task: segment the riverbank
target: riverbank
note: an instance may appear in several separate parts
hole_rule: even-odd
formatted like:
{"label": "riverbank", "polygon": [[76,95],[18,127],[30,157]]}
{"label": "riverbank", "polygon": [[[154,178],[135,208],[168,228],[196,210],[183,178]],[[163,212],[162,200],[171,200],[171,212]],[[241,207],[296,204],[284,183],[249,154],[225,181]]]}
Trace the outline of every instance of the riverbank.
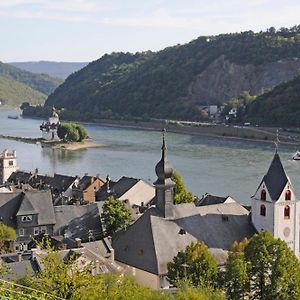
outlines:
{"label": "riverbank", "polygon": [[[88,125],[99,125],[111,127],[155,131],[162,130],[160,129],[165,128],[170,132],[182,134],[197,135],[201,135],[215,137],[221,137],[227,139],[253,141],[268,143],[273,143],[277,137],[277,129],[279,129],[279,137],[280,143],[290,145],[300,145],[300,134],[293,134],[293,136],[279,128],[271,127],[253,127],[249,126],[227,125],[204,123],[190,122],[178,121],[162,120],[140,121],[116,120],[111,120],[97,119],[90,122],[82,122],[78,121],[77,123]],[[38,117],[25,117],[23,118],[39,119],[43,119]],[[74,122],[74,120],[64,120],[67,122]]]}
{"label": "riverbank", "polygon": [[3,139],[13,140],[21,142],[40,145],[44,148],[45,147],[54,149],[71,151],[82,150],[90,148],[99,148],[107,146],[103,144],[98,144],[94,143],[91,139],[88,139],[82,142],[67,143],[56,141],[46,141],[41,138],[35,138],[21,137],[6,135],[0,134],[0,138]]}

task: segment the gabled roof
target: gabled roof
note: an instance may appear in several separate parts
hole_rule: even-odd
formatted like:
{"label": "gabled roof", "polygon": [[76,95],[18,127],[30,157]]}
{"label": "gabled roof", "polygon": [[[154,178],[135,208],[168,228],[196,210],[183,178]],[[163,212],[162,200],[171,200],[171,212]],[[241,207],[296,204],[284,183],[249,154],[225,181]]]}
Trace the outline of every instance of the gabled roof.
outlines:
{"label": "gabled roof", "polygon": [[0,220],[6,225],[10,226],[15,227],[15,217],[18,211],[21,204],[22,196],[21,198],[21,193],[13,193],[9,192],[11,193],[0,193]]}
{"label": "gabled roof", "polygon": [[52,201],[51,191],[36,191],[32,192],[28,191],[29,192],[22,192],[21,195],[22,198],[20,207],[17,214],[18,215],[38,214],[38,225],[44,225],[54,224],[56,223]]}
{"label": "gabled roof", "polygon": [[131,266],[133,266],[151,273],[161,275],[167,273],[167,263],[171,261],[178,252],[184,250],[191,242],[199,240],[204,241],[210,249],[214,249],[212,255],[221,255],[216,258],[220,265],[224,262],[224,254],[231,246],[234,241],[240,241],[245,237],[251,237],[254,233],[254,229],[249,221],[249,212],[241,205],[236,202],[196,207],[193,203],[187,204],[175,205],[175,219],[164,219],[157,208],[153,207],[148,210],[134,223],[124,231],[118,232],[113,238],[113,246],[116,260]]}
{"label": "gabled roof", "polygon": [[111,190],[116,198],[118,198],[121,196],[134,186],[140,179],[139,179],[128,177],[123,176],[122,178],[117,181]]}
{"label": "gabled roof", "polygon": [[104,183],[104,180],[100,179],[102,178],[86,175],[82,177],[79,182],[77,186],[80,190],[86,190],[94,181],[99,180]]}
{"label": "gabled roof", "polygon": [[268,170],[267,174],[264,176],[263,181],[264,182],[266,186],[272,201],[277,201],[281,194],[288,181],[288,178],[285,172],[279,156],[276,152]]}
{"label": "gabled roof", "polygon": [[195,203],[196,206],[202,206],[218,204],[224,203],[228,198],[230,196],[224,197],[216,196],[209,194],[206,193],[206,194],[202,196],[202,198],[197,199]]}
{"label": "gabled roof", "polygon": [[22,194],[22,198],[20,207],[18,211],[17,216],[27,215],[31,215],[39,213],[34,209],[34,208],[29,198],[26,194]]}

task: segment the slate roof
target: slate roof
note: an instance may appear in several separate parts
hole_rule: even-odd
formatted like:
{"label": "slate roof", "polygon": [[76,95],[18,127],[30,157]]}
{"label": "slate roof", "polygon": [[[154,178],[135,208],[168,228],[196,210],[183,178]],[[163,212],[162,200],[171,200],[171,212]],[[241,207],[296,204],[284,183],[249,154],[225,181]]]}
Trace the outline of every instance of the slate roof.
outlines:
{"label": "slate roof", "polygon": [[18,183],[18,182],[26,184],[30,184],[33,188],[40,187],[41,183],[43,187],[48,187],[53,190],[54,190],[59,193],[66,191],[76,179],[76,177],[66,175],[56,174],[55,173],[53,177],[51,176],[40,174],[35,174],[27,172],[20,171],[16,171],[11,174],[7,181],[12,183]]}
{"label": "slate roof", "polygon": [[38,214],[38,225],[42,225],[55,224],[56,220],[55,219],[54,211],[52,203],[52,197],[50,191],[39,191],[31,192],[33,191],[28,192],[14,193],[0,193],[0,218],[4,224],[15,227],[15,216],[25,215],[32,214]]}
{"label": "slate roof", "polygon": [[102,237],[102,228],[100,216],[101,216],[103,203],[93,203],[86,205],[71,205],[55,206],[54,208],[56,220],[56,223],[54,227],[54,235],[62,235],[66,232],[69,238],[80,238],[84,241],[88,240],[89,234],[89,230],[91,230],[95,239],[98,239]]}
{"label": "slate roof", "polygon": [[25,275],[34,276],[37,271],[38,271],[38,267],[35,261],[31,260],[23,260],[20,262],[13,262],[6,265],[9,271],[5,274],[3,279],[10,281],[15,281],[25,276]]}
{"label": "slate roof", "polygon": [[114,185],[111,190],[112,191],[116,198],[118,198],[121,196],[134,186],[140,179],[139,179],[128,177],[123,176],[122,178],[117,181]]}
{"label": "slate roof", "polygon": [[80,179],[78,184],[77,187],[82,190],[86,190],[94,181],[98,179],[99,180],[103,182],[104,184],[104,180],[100,179],[102,178],[86,175],[84,176]]}
{"label": "slate roof", "polygon": [[157,208],[153,207],[148,210],[134,223],[124,231],[118,232],[113,238],[113,246],[116,260],[126,264],[146,271],[158,275],[163,275],[167,273],[167,263],[173,259],[179,251],[184,250],[192,241],[202,240],[208,245],[219,264],[224,264],[224,260],[228,256],[224,254],[231,246],[234,241],[240,241],[245,237],[251,237],[254,233],[254,229],[250,223],[249,216],[249,211],[235,201],[227,204],[220,204],[197,207],[192,203],[188,204],[175,205],[175,219],[164,219]]}
{"label": "slate roof", "polygon": [[285,172],[279,156],[276,152],[266,175],[264,176],[263,181],[265,184],[272,200],[273,201],[277,201],[281,194],[288,181],[288,178]]}
{"label": "slate roof", "polygon": [[215,196],[210,194],[206,194],[202,196],[202,198],[197,199],[195,203],[196,206],[202,206],[218,204],[224,203],[228,197],[229,196],[225,197]]}

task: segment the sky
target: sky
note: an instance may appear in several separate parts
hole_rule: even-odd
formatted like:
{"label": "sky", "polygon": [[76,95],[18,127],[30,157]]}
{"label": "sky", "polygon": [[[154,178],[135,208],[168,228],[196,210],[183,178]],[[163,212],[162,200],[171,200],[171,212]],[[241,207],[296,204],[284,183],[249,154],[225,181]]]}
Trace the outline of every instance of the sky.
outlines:
{"label": "sky", "polygon": [[133,52],[150,50],[157,51],[169,46],[186,43],[202,35],[211,35],[249,30],[257,31],[264,30],[272,26],[276,28],[289,27],[300,24],[300,0],[179,0],[0,0],[0,61],[6,62],[47,60],[54,61],[74,61],[88,62],[99,58],[104,54],[118,51]]}

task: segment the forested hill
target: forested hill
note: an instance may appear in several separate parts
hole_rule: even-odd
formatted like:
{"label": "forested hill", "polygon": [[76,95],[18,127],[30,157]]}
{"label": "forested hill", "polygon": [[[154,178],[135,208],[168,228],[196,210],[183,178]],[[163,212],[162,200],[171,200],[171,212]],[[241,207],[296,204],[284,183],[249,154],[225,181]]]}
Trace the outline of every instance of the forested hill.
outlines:
{"label": "forested hill", "polygon": [[34,62],[15,62],[9,63],[9,64],[21,69],[34,73],[41,74],[47,74],[52,77],[56,77],[61,79],[65,79],[66,78],[71,74],[81,69],[87,65],[89,63],[83,62],[63,62],[43,61],[38,61]]}
{"label": "forested hill", "polygon": [[277,86],[272,90],[258,97],[254,102],[250,104],[248,108],[248,112],[245,119],[264,125],[291,126],[300,126],[300,74],[292,80],[281,84]]}
{"label": "forested hill", "polygon": [[127,53],[114,53],[104,56],[68,77],[66,81],[51,94],[47,100],[45,105],[63,107],[72,111],[77,110],[81,116],[85,113],[90,116],[101,118],[145,116],[160,118],[171,118],[197,120],[203,118],[203,112],[199,106],[209,104],[220,104],[238,95],[244,91],[248,91],[252,94],[260,94],[263,89],[271,88],[284,81],[292,79],[300,67],[300,26],[296,26],[290,29],[283,28],[277,32],[274,28],[259,33],[247,32],[206,37],[201,37],[187,44],[170,47],[158,52],[146,52],[133,54]]}
{"label": "forested hill", "polygon": [[35,74],[25,71],[19,69],[8,64],[0,62],[0,99],[1,103],[5,103],[11,105],[18,105],[23,102],[28,102],[34,104],[42,104],[50,93],[52,93],[58,85],[62,83],[62,80],[55,78],[49,76],[44,74]]}

